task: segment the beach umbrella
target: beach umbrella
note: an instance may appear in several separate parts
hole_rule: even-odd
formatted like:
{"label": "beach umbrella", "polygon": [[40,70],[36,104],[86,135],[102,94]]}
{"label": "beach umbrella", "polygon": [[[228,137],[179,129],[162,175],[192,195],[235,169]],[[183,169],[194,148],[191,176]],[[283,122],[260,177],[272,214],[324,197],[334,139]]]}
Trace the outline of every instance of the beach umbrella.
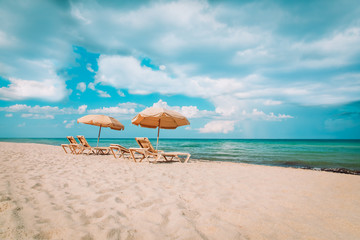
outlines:
{"label": "beach umbrella", "polygon": [[124,130],[124,125],[122,124],[117,120],[115,118],[104,115],[87,115],[77,119],[77,123],[81,123],[98,126],[100,127],[98,136],[97,145],[98,146],[101,130],[102,127],[109,127],[114,130]]}
{"label": "beach umbrella", "polygon": [[135,116],[132,120],[132,124],[143,127],[150,128],[158,128],[157,141],[156,149],[158,148],[159,136],[160,129],[175,129],[180,126],[190,125],[190,123],[186,117],[175,111],[162,108],[154,107],[149,107],[144,110]]}

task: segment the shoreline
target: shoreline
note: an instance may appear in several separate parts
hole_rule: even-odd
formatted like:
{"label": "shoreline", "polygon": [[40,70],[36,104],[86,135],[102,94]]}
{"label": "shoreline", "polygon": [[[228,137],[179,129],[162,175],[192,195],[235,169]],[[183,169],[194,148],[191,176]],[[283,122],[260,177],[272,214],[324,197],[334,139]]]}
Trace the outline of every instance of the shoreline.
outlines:
{"label": "shoreline", "polygon": [[[236,163],[253,165],[264,166],[268,166],[279,167],[288,168],[301,169],[317,171],[330,172],[343,174],[356,175],[360,175],[360,170],[355,170],[347,168],[332,168],[320,167],[300,166],[284,165],[278,164],[280,165],[272,164],[264,164],[254,163],[235,161],[222,161],[218,160],[198,159],[191,158],[189,159],[200,161],[219,162],[223,162]],[[0,141],[0,143],[5,143],[26,144],[35,144],[51,146],[59,146],[57,145],[43,143],[21,142],[12,142]],[[319,140],[327,140],[334,141],[338,140],[353,141],[360,141],[360,139],[309,139],[314,141]],[[242,140],[279,140],[277,139],[239,139]],[[302,140],[310,140],[308,139],[279,139],[282,140],[295,140],[293,141]],[[123,138],[126,139],[131,139],[132,141],[132,138]],[[90,139],[97,139],[95,138],[87,138]],[[208,139],[211,140],[215,140],[213,139]],[[27,138],[30,139],[32,138]],[[38,138],[41,139],[43,138]],[[117,139],[119,138],[114,138]]]}

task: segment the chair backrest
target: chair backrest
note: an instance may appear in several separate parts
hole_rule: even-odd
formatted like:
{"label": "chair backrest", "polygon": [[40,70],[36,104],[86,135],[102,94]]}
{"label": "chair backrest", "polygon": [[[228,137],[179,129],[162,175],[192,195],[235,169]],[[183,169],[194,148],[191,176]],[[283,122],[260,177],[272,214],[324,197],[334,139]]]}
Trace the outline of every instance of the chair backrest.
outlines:
{"label": "chair backrest", "polygon": [[118,144],[110,144],[110,147],[113,147],[111,146],[116,147],[122,150],[122,151],[129,152],[129,149],[126,148]]}
{"label": "chair backrest", "polygon": [[153,147],[151,143],[148,138],[144,137],[138,137],[140,138],[135,138],[135,139],[141,148],[149,149],[148,150],[148,151],[156,153],[157,152]]}
{"label": "chair backrest", "polygon": [[74,137],[72,136],[67,136],[68,141],[72,144],[78,144]]}
{"label": "chair backrest", "polygon": [[84,136],[77,136],[77,137],[82,145],[85,147],[90,147],[91,149],[91,147],[88,143]]}

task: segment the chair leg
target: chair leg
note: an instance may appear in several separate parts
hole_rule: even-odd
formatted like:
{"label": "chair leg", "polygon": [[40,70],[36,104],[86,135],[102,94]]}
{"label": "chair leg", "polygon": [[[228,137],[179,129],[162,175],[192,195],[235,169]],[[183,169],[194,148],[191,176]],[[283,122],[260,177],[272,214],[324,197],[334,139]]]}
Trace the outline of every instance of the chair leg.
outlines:
{"label": "chair leg", "polygon": [[68,146],[70,145],[62,144],[61,145],[66,154],[69,152],[66,151],[66,147],[69,147],[71,151],[71,148]]}
{"label": "chair leg", "polygon": [[115,159],[117,159],[116,154],[117,153],[115,153],[113,148],[110,148],[111,151]]}
{"label": "chair leg", "polygon": [[[134,155],[134,152],[130,150],[130,152],[131,156],[134,161],[135,163],[136,161],[136,159]],[[142,160],[141,158],[140,163]]]}
{"label": "chair leg", "polygon": [[187,156],[184,162],[185,163],[187,163],[191,155],[192,154],[187,154]]}

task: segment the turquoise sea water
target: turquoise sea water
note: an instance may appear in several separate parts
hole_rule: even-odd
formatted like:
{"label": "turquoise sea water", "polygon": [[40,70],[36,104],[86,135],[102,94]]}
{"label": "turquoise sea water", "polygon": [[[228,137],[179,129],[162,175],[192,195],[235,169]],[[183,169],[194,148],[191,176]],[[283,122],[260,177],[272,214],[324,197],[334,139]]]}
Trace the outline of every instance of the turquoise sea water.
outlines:
{"label": "turquoise sea water", "polygon": [[[218,161],[222,161],[239,162],[255,164],[280,166],[310,168],[329,168],[333,169],[342,168],[358,171],[360,171],[360,140],[265,140],[255,139],[251,140],[243,139],[160,139],[159,148],[165,151],[180,151],[189,152],[192,154],[191,158]],[[34,138],[29,139],[0,139],[0,141],[15,142],[40,143],[54,145],[59,145],[67,142],[67,138],[52,138],[48,139]],[[112,143],[123,145],[125,147],[138,147],[134,139],[126,139],[102,138],[100,142],[99,146],[108,146]],[[96,146],[97,139],[93,138],[87,138],[90,145]],[[150,139],[155,147],[156,143],[156,139]]]}

